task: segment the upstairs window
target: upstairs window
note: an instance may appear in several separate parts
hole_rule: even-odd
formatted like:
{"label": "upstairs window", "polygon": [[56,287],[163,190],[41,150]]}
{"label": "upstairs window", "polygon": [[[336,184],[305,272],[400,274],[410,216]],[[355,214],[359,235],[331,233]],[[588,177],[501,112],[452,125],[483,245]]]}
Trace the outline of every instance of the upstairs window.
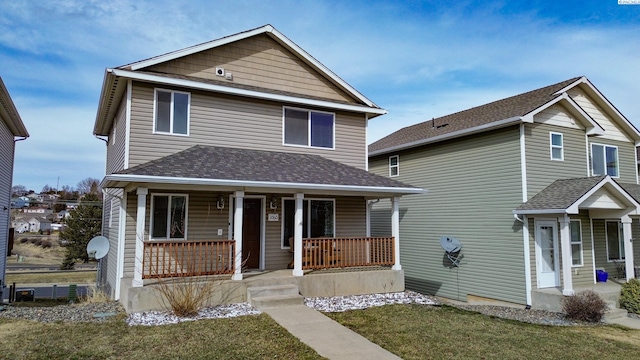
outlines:
{"label": "upstairs window", "polygon": [[187,195],[153,195],[151,205],[151,239],[186,239],[187,198]]}
{"label": "upstairs window", "polygon": [[618,151],[617,147],[597,144],[591,144],[592,172],[594,176],[601,175],[608,175],[614,177],[619,177]]}
{"label": "upstairs window", "polygon": [[190,94],[183,92],[160,90],[156,89],[155,94],[154,132],[171,134],[188,135],[190,106]]}
{"label": "upstairs window", "polygon": [[563,133],[558,133],[550,132],[550,154],[551,160],[564,161],[563,146]]}
{"label": "upstairs window", "polygon": [[320,112],[289,108],[284,108],[284,144],[289,145],[313,147],[334,149],[334,124],[335,116],[331,113]]}
{"label": "upstairs window", "polygon": [[389,176],[392,177],[399,176],[399,155],[389,156]]}

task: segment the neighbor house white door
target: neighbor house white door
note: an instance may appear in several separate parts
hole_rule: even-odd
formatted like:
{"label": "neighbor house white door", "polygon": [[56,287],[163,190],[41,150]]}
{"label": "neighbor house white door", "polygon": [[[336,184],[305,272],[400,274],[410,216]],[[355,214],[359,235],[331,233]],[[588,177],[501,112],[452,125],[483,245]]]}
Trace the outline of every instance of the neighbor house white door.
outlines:
{"label": "neighbor house white door", "polygon": [[536,221],[536,263],[538,286],[540,288],[554,287],[559,286],[559,266],[557,221]]}

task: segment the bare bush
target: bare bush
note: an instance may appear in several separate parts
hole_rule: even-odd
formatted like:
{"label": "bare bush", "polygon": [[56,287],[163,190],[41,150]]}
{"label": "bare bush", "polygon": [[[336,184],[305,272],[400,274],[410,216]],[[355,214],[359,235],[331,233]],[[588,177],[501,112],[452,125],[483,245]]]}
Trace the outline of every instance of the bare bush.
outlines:
{"label": "bare bush", "polygon": [[562,304],[563,310],[569,319],[590,322],[600,322],[607,309],[607,304],[597,293],[591,290],[586,290],[584,292],[570,296],[564,298]]}

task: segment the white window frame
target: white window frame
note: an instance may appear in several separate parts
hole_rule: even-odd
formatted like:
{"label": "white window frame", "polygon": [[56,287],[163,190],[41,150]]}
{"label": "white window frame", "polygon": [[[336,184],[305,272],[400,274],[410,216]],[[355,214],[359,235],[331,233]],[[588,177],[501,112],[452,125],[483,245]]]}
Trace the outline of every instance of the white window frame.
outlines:
{"label": "white window frame", "polygon": [[[332,230],[334,238],[336,235],[336,203],[335,198],[304,198],[302,202],[307,201],[307,207],[303,211],[303,217],[305,213],[307,216],[306,222],[307,226],[307,234],[309,234],[311,229],[311,201],[329,201],[333,203],[333,220],[332,218],[333,228]],[[290,246],[285,246],[284,231],[285,233],[285,201],[294,201],[295,204],[295,198],[291,197],[283,197],[281,201],[282,216],[281,227],[281,232],[280,236],[281,240],[281,249],[290,249]]]}
{"label": "white window frame", "polygon": [[[389,157],[389,177],[395,177],[399,176],[399,155],[394,155]],[[396,159],[396,164],[394,165],[392,165],[392,159]],[[395,174],[393,174],[393,169],[397,170]]]}
{"label": "white window frame", "polygon": [[[148,231],[150,240],[161,240],[170,241],[183,240],[187,240],[188,236],[188,218],[189,198],[188,194],[184,193],[151,193],[151,199],[149,219],[149,227]],[[154,219],[154,215],[155,197],[159,197],[161,196],[165,196],[169,197],[168,209],[171,209],[172,199],[174,197],[184,197],[185,199],[184,232],[184,237],[182,238],[161,237],[155,238],[153,237]],[[170,211],[168,211],[167,230],[166,235],[169,235],[170,219]]]}
{"label": "white window frame", "polygon": [[[301,147],[306,148],[322,149],[331,150],[335,150],[336,142],[335,130],[336,128],[336,114],[332,112],[321,111],[302,108],[284,106],[282,112],[282,142],[283,146]],[[307,112],[307,145],[296,144],[292,144],[286,143],[285,133],[286,113],[287,109],[296,111]],[[312,132],[311,123],[311,113],[315,113],[331,115],[333,117],[332,130],[332,147],[328,147],[312,146],[311,143]]]}
{"label": "white window frame", "polygon": [[[621,221],[617,220],[605,220],[605,226],[606,250],[607,262],[612,263],[626,260],[625,259],[624,252],[624,237],[622,225]],[[610,259],[609,256],[610,252],[609,251],[609,244],[610,244],[608,235],[607,226],[608,223],[618,223],[618,249],[620,250],[617,259]]]}
{"label": "white window frame", "polygon": [[[187,92],[174,90],[161,88],[155,88],[154,91],[153,116],[153,134],[160,134],[180,136],[190,136],[190,119],[191,97],[191,93]],[[171,101],[169,121],[169,130],[168,132],[156,130],[157,126],[157,104],[158,92],[167,92],[171,94]],[[187,95],[187,107],[186,132],[185,134],[173,132],[174,124],[174,98],[176,93],[183,94]]]}
{"label": "white window frame", "polygon": [[[563,133],[554,132],[550,132],[550,159],[553,161],[564,161],[564,140]],[[554,145],[553,143],[553,139],[554,135],[559,136],[560,136],[560,140],[561,144],[559,145]],[[553,154],[553,149],[560,149],[560,158],[555,158]]]}
{"label": "white window frame", "polygon": [[[570,235],[571,261],[572,259],[571,267],[580,267],[584,266],[583,245],[581,220],[577,219],[579,220],[570,220]],[[573,264],[573,247],[574,245],[578,245],[580,249],[580,263],[578,264]],[[579,234],[579,241],[573,241],[571,223],[576,223],[578,224]]]}
{"label": "white window frame", "polygon": [[[591,143],[590,149],[591,155],[591,172],[593,176],[606,175],[607,168],[606,157],[606,148],[616,148],[616,165],[617,175],[609,175],[613,178],[619,178],[620,176],[619,150],[617,146],[597,143]],[[604,163],[605,169],[605,174],[596,174],[594,170],[594,160],[595,156],[593,146],[601,146],[603,149],[602,154],[597,154],[603,156]]]}

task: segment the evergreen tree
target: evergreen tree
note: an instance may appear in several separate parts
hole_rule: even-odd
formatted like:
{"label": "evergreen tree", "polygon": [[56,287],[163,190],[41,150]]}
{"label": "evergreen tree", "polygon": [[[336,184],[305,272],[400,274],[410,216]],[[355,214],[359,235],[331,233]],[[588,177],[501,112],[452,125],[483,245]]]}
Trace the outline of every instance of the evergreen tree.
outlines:
{"label": "evergreen tree", "polygon": [[66,252],[65,258],[60,269],[73,269],[76,261],[81,260],[86,264],[89,259],[86,249],[88,242],[94,237],[101,234],[102,216],[102,201],[96,194],[87,194],[81,199],[77,208],[70,211],[70,215],[66,222],[66,228],[60,234],[60,238],[69,241],[65,248]]}

